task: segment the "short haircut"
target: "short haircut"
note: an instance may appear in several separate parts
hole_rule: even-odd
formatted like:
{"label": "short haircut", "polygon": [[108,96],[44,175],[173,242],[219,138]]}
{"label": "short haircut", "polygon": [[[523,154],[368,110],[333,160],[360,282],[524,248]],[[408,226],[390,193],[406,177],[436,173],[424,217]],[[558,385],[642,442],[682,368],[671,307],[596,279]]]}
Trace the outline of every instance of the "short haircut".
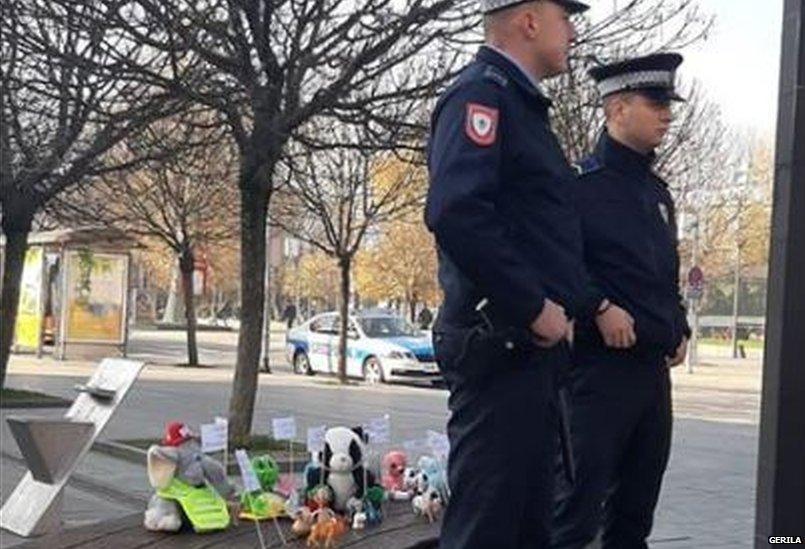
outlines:
{"label": "short haircut", "polygon": [[610,118],[610,114],[614,104],[619,101],[629,102],[634,99],[638,92],[630,91],[621,91],[609,95],[603,98],[602,103],[605,116],[608,120]]}

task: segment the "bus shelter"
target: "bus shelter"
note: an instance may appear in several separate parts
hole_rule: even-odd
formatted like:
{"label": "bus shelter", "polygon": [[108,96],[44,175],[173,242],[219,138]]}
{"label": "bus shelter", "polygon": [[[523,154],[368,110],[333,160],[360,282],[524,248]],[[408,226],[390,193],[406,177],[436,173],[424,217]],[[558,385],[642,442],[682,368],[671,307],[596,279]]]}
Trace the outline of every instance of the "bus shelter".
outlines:
{"label": "bus shelter", "polygon": [[49,352],[59,359],[72,358],[92,358],[111,356],[125,356],[128,337],[128,323],[131,251],[139,246],[136,241],[122,232],[105,228],[90,227],[30,233],[23,272],[13,348],[13,352],[34,352],[39,356]]}

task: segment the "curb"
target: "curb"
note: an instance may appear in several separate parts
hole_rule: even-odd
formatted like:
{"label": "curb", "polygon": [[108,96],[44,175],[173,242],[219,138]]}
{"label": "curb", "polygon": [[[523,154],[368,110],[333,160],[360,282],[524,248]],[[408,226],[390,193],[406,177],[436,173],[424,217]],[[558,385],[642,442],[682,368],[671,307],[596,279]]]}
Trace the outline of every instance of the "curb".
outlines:
{"label": "curb", "polygon": [[40,402],[32,400],[30,401],[23,401],[15,402],[11,405],[4,403],[0,407],[3,410],[26,409],[35,409],[58,408],[69,408],[73,403],[69,401],[60,399],[52,402]]}

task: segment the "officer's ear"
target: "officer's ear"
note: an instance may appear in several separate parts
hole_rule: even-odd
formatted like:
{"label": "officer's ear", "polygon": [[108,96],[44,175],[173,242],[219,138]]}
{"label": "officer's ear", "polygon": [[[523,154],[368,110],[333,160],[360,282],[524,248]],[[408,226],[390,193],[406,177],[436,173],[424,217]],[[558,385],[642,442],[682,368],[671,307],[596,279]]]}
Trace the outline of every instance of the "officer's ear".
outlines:
{"label": "officer's ear", "polygon": [[527,2],[522,7],[522,12],[520,15],[524,31],[529,38],[533,38],[539,35],[541,31],[541,25],[542,23],[539,10],[540,8],[541,2]]}
{"label": "officer's ear", "polygon": [[603,103],[603,107],[605,115],[607,121],[613,123],[621,123],[626,109],[627,109],[632,98],[632,92],[621,92],[610,95],[604,98]]}

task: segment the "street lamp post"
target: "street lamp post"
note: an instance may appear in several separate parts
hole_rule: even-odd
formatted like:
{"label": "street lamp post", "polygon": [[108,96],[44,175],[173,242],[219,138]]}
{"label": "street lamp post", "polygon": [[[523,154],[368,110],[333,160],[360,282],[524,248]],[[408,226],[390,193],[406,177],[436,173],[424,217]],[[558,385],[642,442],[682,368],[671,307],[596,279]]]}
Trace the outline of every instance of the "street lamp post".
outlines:
{"label": "street lamp post", "polygon": [[767,547],[771,536],[805,536],[805,404],[805,369],[802,362],[805,355],[805,211],[805,0],[784,0],[783,31],[775,171],[775,180],[765,354],[764,362],[757,486],[755,548]]}

